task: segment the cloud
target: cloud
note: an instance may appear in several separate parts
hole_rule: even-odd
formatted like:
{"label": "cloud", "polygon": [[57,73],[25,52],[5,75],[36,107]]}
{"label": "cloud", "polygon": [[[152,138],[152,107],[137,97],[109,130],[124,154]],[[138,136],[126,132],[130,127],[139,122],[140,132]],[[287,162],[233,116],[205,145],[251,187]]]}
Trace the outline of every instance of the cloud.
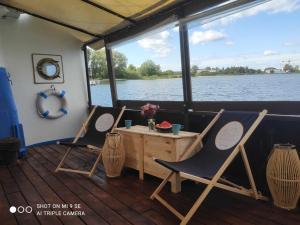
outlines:
{"label": "cloud", "polygon": [[171,51],[171,48],[169,44],[168,45],[168,40],[170,36],[170,34],[168,31],[164,31],[157,34],[151,35],[150,37],[144,38],[138,41],[139,46],[140,46],[143,48],[148,49],[154,52],[154,56],[157,57],[165,57],[169,55]]}
{"label": "cloud", "polygon": [[257,9],[253,8],[254,9],[253,12],[268,11],[269,13],[288,12],[292,12],[296,11],[300,9],[300,1],[298,0],[274,0],[269,2],[268,2],[257,7]]}
{"label": "cloud", "polygon": [[174,28],[171,29],[175,32],[178,32],[179,30],[179,26],[175,26]]}
{"label": "cloud", "polygon": [[192,44],[204,44],[209,42],[218,41],[226,38],[226,35],[218,31],[212,30],[209,30],[205,31],[194,31],[191,36],[191,40]]}
{"label": "cloud", "polygon": [[284,46],[289,47],[296,47],[300,46],[300,41],[294,41],[292,42],[291,41],[283,43]]}
{"label": "cloud", "polygon": [[225,43],[225,44],[230,46],[234,45],[234,42],[230,40],[227,40]]}
{"label": "cloud", "polygon": [[288,46],[289,47],[294,45],[294,43],[290,42],[286,42],[285,41],[284,46]]}
{"label": "cloud", "polygon": [[277,55],[278,53],[278,52],[271,50],[266,50],[262,53],[266,56]]}
{"label": "cloud", "polygon": [[210,29],[217,26],[225,26],[241,18],[253,16],[258,14],[264,12],[271,14],[283,12],[287,13],[296,11],[300,9],[300,0],[273,0],[262,4],[258,5],[248,9],[233,14],[228,16],[223,17],[212,22],[208,22],[207,24],[203,24],[202,27],[208,29]]}
{"label": "cloud", "polygon": [[170,36],[170,33],[167,31],[163,31],[158,34],[161,38],[166,39]]}

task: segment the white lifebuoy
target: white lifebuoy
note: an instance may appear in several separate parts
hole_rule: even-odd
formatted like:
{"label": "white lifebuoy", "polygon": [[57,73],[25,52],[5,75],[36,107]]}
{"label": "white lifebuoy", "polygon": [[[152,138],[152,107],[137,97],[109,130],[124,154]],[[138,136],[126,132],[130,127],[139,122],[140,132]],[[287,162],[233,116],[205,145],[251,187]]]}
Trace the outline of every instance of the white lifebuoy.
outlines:
{"label": "white lifebuoy", "polygon": [[[50,119],[54,119],[59,118],[68,114],[67,107],[67,102],[65,96],[66,92],[62,90],[63,91],[58,91],[54,89],[49,89],[42,92],[39,92],[37,95],[36,105],[38,113],[42,118]],[[54,96],[58,98],[59,98],[61,104],[59,109],[55,112],[51,112],[50,110],[46,109],[45,108],[43,102],[48,99],[49,96]]]}

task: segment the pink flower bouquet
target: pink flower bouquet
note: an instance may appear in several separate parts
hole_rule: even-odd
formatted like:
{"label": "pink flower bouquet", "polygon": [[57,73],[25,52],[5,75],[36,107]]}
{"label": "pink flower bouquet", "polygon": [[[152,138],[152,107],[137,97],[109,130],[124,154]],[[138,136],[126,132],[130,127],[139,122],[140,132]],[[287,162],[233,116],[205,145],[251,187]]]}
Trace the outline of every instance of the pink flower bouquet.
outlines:
{"label": "pink flower bouquet", "polygon": [[141,107],[141,114],[142,116],[147,118],[149,119],[153,119],[153,117],[154,117],[156,113],[159,109],[160,108],[159,105],[156,105],[148,103],[147,104]]}

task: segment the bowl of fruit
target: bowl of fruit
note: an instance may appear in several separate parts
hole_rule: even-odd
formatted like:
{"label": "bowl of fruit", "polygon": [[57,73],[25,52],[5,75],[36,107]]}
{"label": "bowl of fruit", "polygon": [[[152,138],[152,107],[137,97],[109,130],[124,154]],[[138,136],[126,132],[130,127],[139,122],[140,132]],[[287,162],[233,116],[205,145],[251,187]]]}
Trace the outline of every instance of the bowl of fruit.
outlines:
{"label": "bowl of fruit", "polygon": [[155,126],[157,130],[158,131],[164,133],[168,133],[172,132],[172,125],[171,123],[167,121],[164,121],[159,124],[155,124],[157,125]]}

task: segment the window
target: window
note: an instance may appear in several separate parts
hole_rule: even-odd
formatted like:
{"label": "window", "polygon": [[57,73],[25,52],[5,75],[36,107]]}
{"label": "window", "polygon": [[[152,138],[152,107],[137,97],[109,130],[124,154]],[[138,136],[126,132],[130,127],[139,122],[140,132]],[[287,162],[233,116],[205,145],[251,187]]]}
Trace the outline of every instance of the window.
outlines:
{"label": "window", "polygon": [[300,0],[284,0],[280,1],[274,0],[242,10],[217,18],[210,18],[208,23],[200,19],[188,23],[189,40],[190,50],[190,62],[192,78],[192,92],[194,101],[287,101],[291,100],[300,101],[300,47],[298,23],[300,20]]}
{"label": "window", "polygon": [[88,62],[89,70],[90,82],[91,96],[91,100],[93,105],[109,106],[112,106],[111,92],[110,88],[110,84],[108,79],[107,64],[105,50],[104,48],[99,50],[95,51],[89,48],[88,49]]}
{"label": "window", "polygon": [[113,55],[113,60],[117,83],[118,100],[153,100],[176,101],[183,101],[183,95],[180,52],[179,37],[178,29],[172,25],[171,25],[141,36],[141,37],[129,42],[119,44],[112,47]]}

